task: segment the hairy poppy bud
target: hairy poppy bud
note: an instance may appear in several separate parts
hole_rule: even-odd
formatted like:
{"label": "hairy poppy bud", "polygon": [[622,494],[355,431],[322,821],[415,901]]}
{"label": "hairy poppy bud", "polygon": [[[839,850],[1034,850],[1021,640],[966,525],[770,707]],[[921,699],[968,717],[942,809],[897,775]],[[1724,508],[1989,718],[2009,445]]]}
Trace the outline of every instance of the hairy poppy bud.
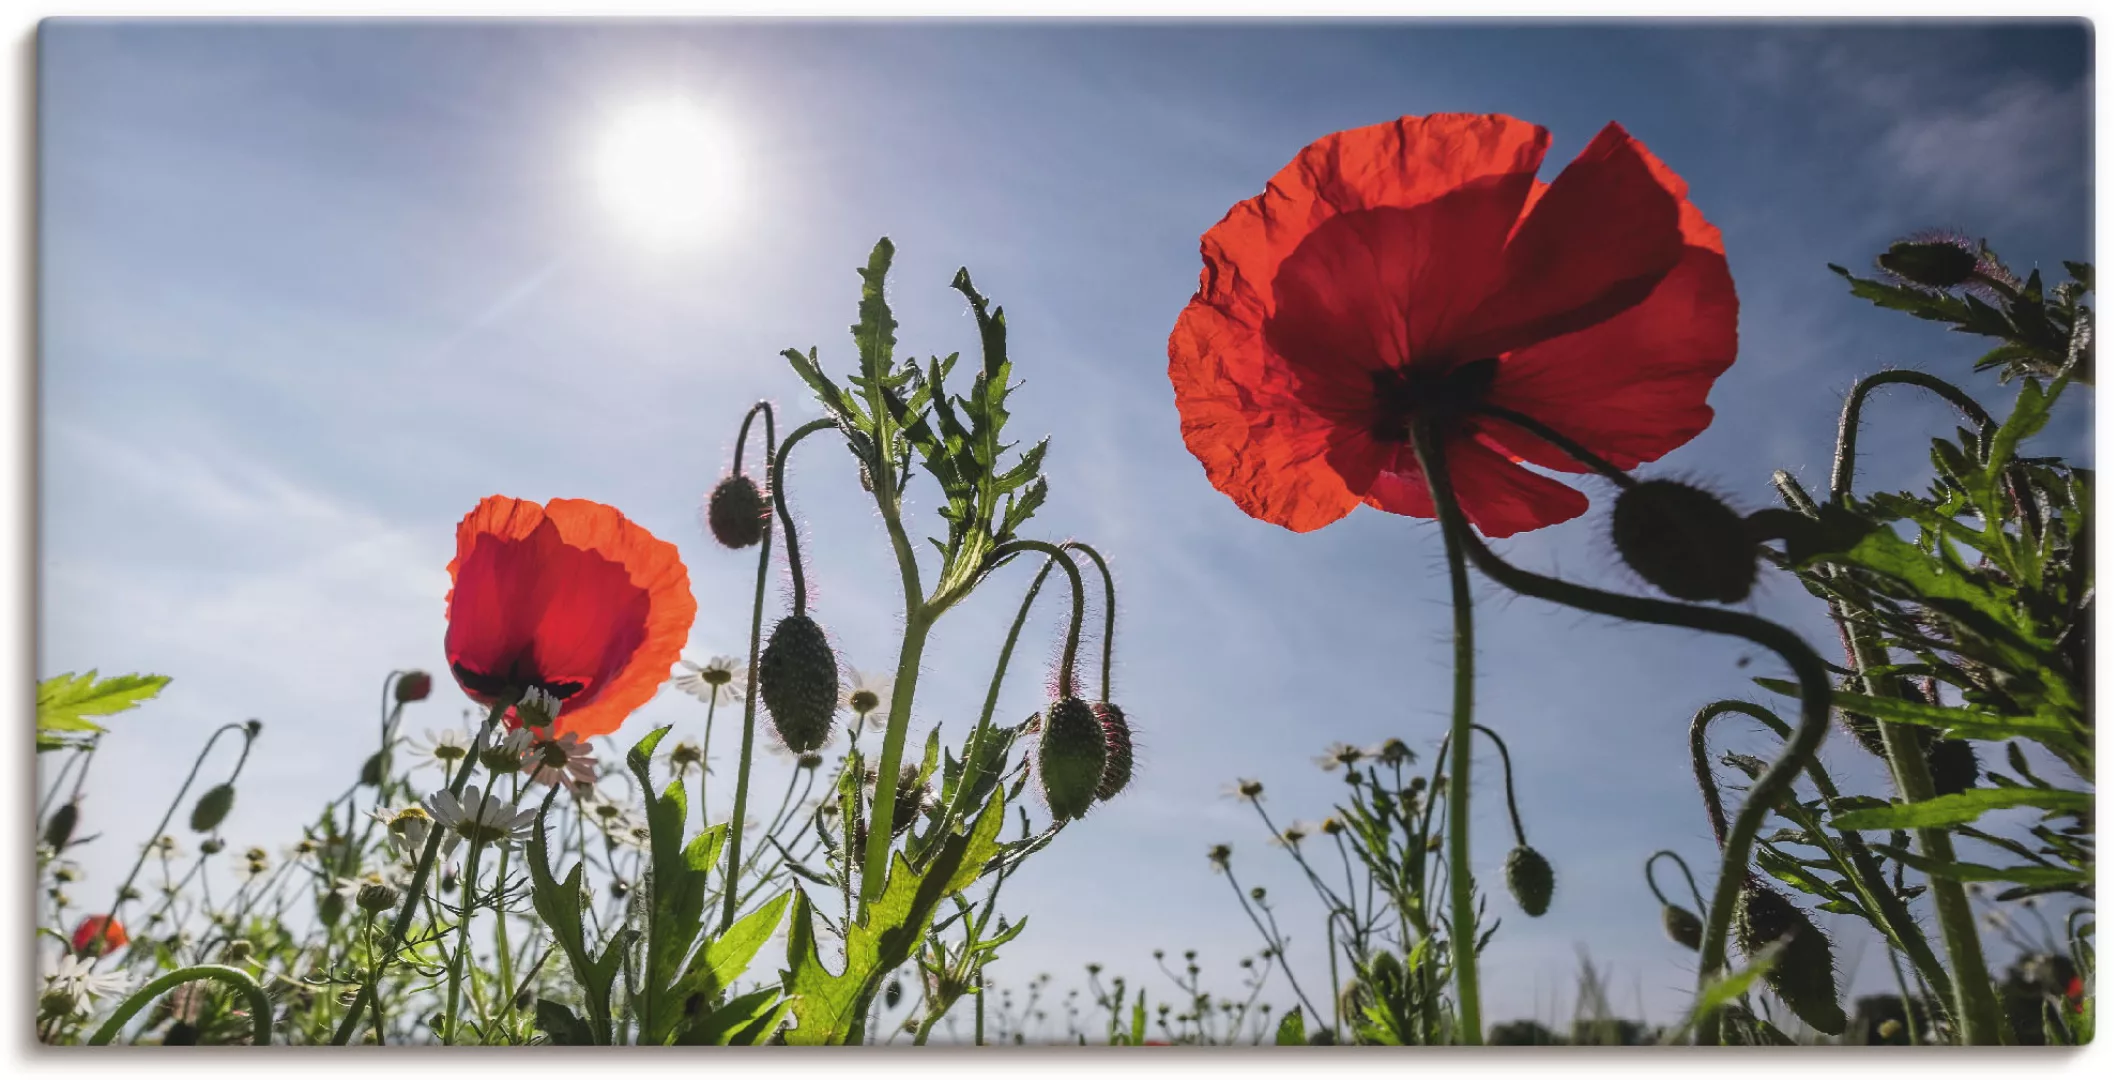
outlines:
{"label": "hairy poppy bud", "polygon": [[318,917],[327,927],[334,926],[343,915],[345,907],[345,899],[342,893],[334,891],[325,893],[318,903]]}
{"label": "hairy poppy bud", "polygon": [[1737,944],[1746,956],[1753,956],[1775,942],[1786,942],[1776,965],[1764,977],[1768,986],[1809,1026],[1829,1036],[1844,1032],[1847,1020],[1838,999],[1831,943],[1805,913],[1780,892],[1753,876],[1743,884],[1735,930]]}
{"label": "hairy poppy bud", "polygon": [[728,477],[716,485],[709,496],[707,512],[707,524],[716,541],[730,549],[742,549],[758,544],[763,537],[769,512],[766,500],[755,482],[747,475],[737,474]]}
{"label": "hairy poppy bud", "polygon": [[195,832],[206,833],[218,827],[230,811],[236,794],[232,785],[224,783],[213,787],[203,794],[195,805],[190,817],[190,826]]}
{"label": "hairy poppy bud", "polygon": [[1128,721],[1120,708],[1114,704],[1103,702],[1094,706],[1097,718],[1102,728],[1106,751],[1105,762],[1096,793],[1097,801],[1107,801],[1121,792],[1131,780],[1133,765],[1132,738]]}
{"label": "hairy poppy bud", "polygon": [[1703,931],[1701,920],[1690,911],[1674,905],[1665,904],[1662,913],[1662,920],[1666,935],[1673,941],[1695,952],[1700,949]]}
{"label": "hairy poppy bud", "polygon": [[902,770],[895,790],[892,815],[892,836],[898,835],[904,832],[921,812],[926,809],[930,793],[928,787],[920,782],[920,768],[916,765],[906,765]]}
{"label": "hairy poppy bud", "polygon": [[1108,756],[1105,732],[1093,709],[1080,698],[1067,697],[1053,703],[1045,712],[1038,751],[1038,771],[1043,793],[1053,818],[1061,821],[1080,818],[1089,810],[1103,778]]}
{"label": "hairy poppy bud", "polygon": [[1524,912],[1532,917],[1542,916],[1548,909],[1554,888],[1554,872],[1548,861],[1534,849],[1525,845],[1515,847],[1506,858],[1504,872],[1506,886]]}
{"label": "hairy poppy bud", "polygon": [[394,687],[394,696],[397,703],[402,704],[425,700],[431,692],[432,680],[428,673],[416,670],[407,672],[400,676]]}
{"label": "hairy poppy bud", "polygon": [[758,690],[770,714],[775,729],[786,746],[797,754],[816,750],[827,741],[833,730],[832,719],[839,701],[839,670],[834,653],[822,629],[812,618],[797,614],[780,620],[758,660]]}
{"label": "hairy poppy bud", "polygon": [[43,841],[55,852],[63,851],[68,844],[78,824],[79,816],[78,802],[70,801],[56,809],[47,820],[43,834]]}
{"label": "hairy poppy bud", "polygon": [[1941,235],[1936,237],[1902,240],[1894,243],[1875,260],[1881,269],[1904,283],[1936,290],[1951,289],[1968,283],[1980,268],[1980,256],[1969,240],[1958,237]]}
{"label": "hairy poppy bud", "polygon": [[379,913],[390,909],[395,905],[399,897],[398,891],[389,885],[379,882],[370,882],[361,886],[356,895],[356,903],[362,910],[372,913]]}
{"label": "hairy poppy bud", "polygon": [[1979,775],[1979,763],[1975,750],[1968,741],[1960,739],[1935,739],[1929,743],[1925,755],[1936,795],[1960,794],[1976,786]]}
{"label": "hairy poppy bud", "polygon": [[380,787],[382,779],[382,754],[378,752],[371,755],[364,761],[358,781],[361,786],[370,787]]}
{"label": "hairy poppy bud", "polygon": [[1646,480],[1621,491],[1612,516],[1612,538],[1627,565],[1659,590],[1681,600],[1735,603],[1747,597],[1755,580],[1756,548],[1742,517],[1713,495],[1689,485],[1669,480]]}

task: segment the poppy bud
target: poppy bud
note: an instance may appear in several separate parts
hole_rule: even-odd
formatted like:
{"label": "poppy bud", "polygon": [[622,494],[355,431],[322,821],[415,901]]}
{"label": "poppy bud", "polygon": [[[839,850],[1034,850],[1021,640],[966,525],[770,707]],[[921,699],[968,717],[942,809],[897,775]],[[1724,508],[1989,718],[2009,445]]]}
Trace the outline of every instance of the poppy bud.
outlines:
{"label": "poppy bud", "polygon": [[1967,239],[1944,237],[1895,241],[1876,261],[1880,268],[1904,283],[1937,290],[1946,290],[1968,283],[1980,267],[1980,256]]}
{"label": "poppy bud", "polygon": [[892,831],[893,836],[901,834],[926,807],[929,789],[919,782],[920,768],[916,765],[907,765],[902,770],[894,797],[892,818],[893,822]]}
{"label": "poppy bud", "polygon": [[327,927],[334,926],[344,913],[345,897],[336,891],[325,893],[318,903],[318,917]]}
{"label": "poppy bud", "polygon": [[1755,580],[1756,545],[1747,531],[1742,517],[1715,496],[1689,485],[1669,480],[1648,480],[1626,488],[1619,495],[1612,516],[1612,538],[1627,565],[1656,588],[1680,600],[1734,603],[1747,597]]}
{"label": "poppy bud", "polygon": [[363,764],[359,778],[359,786],[370,787],[379,787],[382,779],[382,759],[380,751],[369,756]]}
{"label": "poppy bud", "polygon": [[839,672],[836,658],[822,629],[809,616],[797,614],[780,620],[758,660],[758,690],[770,714],[775,729],[786,746],[796,754],[816,750],[828,740],[833,730],[832,718],[839,700]]}
{"label": "poppy bud", "polygon": [[362,910],[372,913],[379,913],[390,909],[395,905],[399,897],[397,890],[389,885],[379,882],[370,882],[361,886],[356,895],[356,903]]}
{"label": "poppy bud", "polygon": [[1879,758],[1887,760],[1888,755],[1877,720],[1865,715],[1840,710],[1838,715],[1844,727],[1864,749]]}
{"label": "poppy bud", "polygon": [[218,827],[230,811],[235,797],[235,790],[232,785],[224,783],[213,787],[203,794],[195,805],[190,817],[190,826],[195,832],[206,833]]}
{"label": "poppy bud", "polygon": [[1504,875],[1507,888],[1524,912],[1532,917],[1542,916],[1548,909],[1554,888],[1554,872],[1547,859],[1532,848],[1525,845],[1515,847],[1507,856],[1504,867]]}
{"label": "poppy bud", "polygon": [[1038,771],[1044,797],[1054,818],[1060,821],[1081,818],[1092,804],[1104,775],[1108,754],[1105,732],[1093,709],[1079,698],[1067,697],[1053,703],[1044,715],[1038,753]]}
{"label": "poppy bud", "polygon": [[47,820],[43,835],[43,841],[55,852],[63,851],[69,842],[77,826],[79,816],[78,803],[71,801],[57,808]]}
{"label": "poppy bud", "polygon": [[1131,780],[1133,765],[1132,739],[1128,722],[1121,709],[1114,704],[1103,702],[1094,706],[1096,716],[1102,728],[1106,751],[1105,762],[1096,793],[1097,801],[1107,801],[1121,792]]}
{"label": "poppy bud", "polygon": [[209,856],[217,854],[225,848],[224,842],[216,837],[210,837],[201,843],[201,855]]}
{"label": "poppy bud", "polygon": [[885,1008],[895,1009],[901,999],[903,990],[900,980],[894,978],[885,986],[884,997]]}
{"label": "poppy bud", "polygon": [[762,539],[767,523],[769,508],[756,483],[747,475],[735,474],[719,482],[708,497],[707,522],[709,530],[717,542],[730,549],[738,550],[755,545]]}
{"label": "poppy bud", "polygon": [[405,673],[399,677],[394,688],[394,696],[397,703],[402,704],[425,700],[431,692],[432,680],[428,673],[416,670]]}
{"label": "poppy bud", "polygon": [[1693,951],[1700,950],[1703,931],[1701,920],[1690,911],[1674,905],[1665,904],[1662,913],[1662,920],[1666,935],[1673,941]]}
{"label": "poppy bud", "polygon": [[1963,793],[1976,786],[1979,775],[1979,763],[1975,750],[1968,741],[1960,739],[1935,739],[1928,746],[1925,754],[1935,792],[1938,796]]}
{"label": "poppy bud", "polygon": [[1843,1033],[1847,1020],[1838,999],[1831,943],[1805,913],[1780,892],[1753,876],[1744,883],[1735,927],[1737,944],[1746,956],[1753,956],[1775,942],[1785,942],[1777,964],[1764,977],[1768,986],[1805,1023],[1828,1036]]}

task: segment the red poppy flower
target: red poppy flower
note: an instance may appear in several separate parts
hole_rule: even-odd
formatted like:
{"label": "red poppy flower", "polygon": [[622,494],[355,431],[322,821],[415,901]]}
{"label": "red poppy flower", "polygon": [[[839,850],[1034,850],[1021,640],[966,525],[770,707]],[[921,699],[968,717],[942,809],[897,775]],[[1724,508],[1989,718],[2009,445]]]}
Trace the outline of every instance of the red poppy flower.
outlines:
{"label": "red poppy flower", "polygon": [[[452,673],[468,695],[488,706],[508,693],[535,686],[553,695],[561,706],[552,734],[576,733],[584,738],[611,732],[659,690],[686,642],[697,608],[677,548],[656,538],[611,507],[586,500],[555,499],[544,506],[496,495],[485,499],[459,524],[457,553],[449,568],[453,586],[447,601],[446,651]],[[510,711],[508,726],[520,726]]]}
{"label": "red poppy flower", "polygon": [[71,941],[74,952],[78,954],[97,954],[114,951],[124,947],[129,943],[129,937],[120,921],[101,915],[84,918],[72,935]]}
{"label": "red poppy flower", "polygon": [[1535,179],[1549,142],[1547,130],[1506,116],[1434,115],[1336,133],[1306,147],[1258,196],[1237,205],[1202,238],[1202,282],[1170,338],[1170,371],[1185,440],[1215,485],[1251,515],[1302,533],[1336,521],[1362,502],[1399,515],[1435,516],[1407,433],[1415,418],[1435,423],[1465,515],[1486,535],[1498,537],[1571,519],[1588,507],[1581,492],[1520,465],[1583,473],[1585,466],[1536,436],[1483,410],[1495,405],[1538,421],[1623,469],[1656,459],[1700,433],[1712,418],[1706,394],[1735,356],[1737,301],[1719,234],[1687,200],[1685,183],[1615,123],[1607,126],[1549,186]]}

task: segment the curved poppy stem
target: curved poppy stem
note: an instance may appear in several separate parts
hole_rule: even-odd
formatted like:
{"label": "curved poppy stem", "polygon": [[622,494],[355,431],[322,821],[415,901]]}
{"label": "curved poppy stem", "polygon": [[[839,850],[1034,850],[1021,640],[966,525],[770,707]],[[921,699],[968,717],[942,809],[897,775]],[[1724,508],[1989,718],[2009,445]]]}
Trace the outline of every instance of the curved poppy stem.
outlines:
{"label": "curved poppy stem", "polygon": [[1036,540],[1016,539],[996,547],[988,558],[994,562],[1018,552],[1034,551],[1046,554],[1067,574],[1073,602],[1067,635],[1063,647],[1058,676],[1058,697],[1077,697],[1075,672],[1079,645],[1085,614],[1085,589],[1078,566],[1066,554],[1062,546]]}
{"label": "curved poppy stem", "polygon": [[118,889],[113,902],[90,944],[94,950],[89,962],[91,972],[104,955],[110,929],[118,923],[118,913],[126,902],[128,893],[156,843],[165,831],[218,739],[230,730],[245,731],[245,758],[249,741],[255,737],[245,725],[230,722],[216,729],[198,755],[190,772],[128,874]]}
{"label": "curved poppy stem", "polygon": [[1111,693],[1113,645],[1115,630],[1115,592],[1114,579],[1104,559],[1096,549],[1086,543],[1078,541],[1068,541],[1060,545],[1063,549],[1079,551],[1088,556],[1102,576],[1105,594],[1104,625],[1101,646],[1101,694],[1099,699],[1108,703]]}
{"label": "curved poppy stem", "polygon": [[1629,474],[1570,438],[1531,416],[1503,407],[1488,403],[1479,405],[1478,412],[1503,420],[1547,442],[1602,476],[1623,488],[1633,487],[1639,482]]}
{"label": "curved poppy stem", "polygon": [[1673,906],[1659,888],[1654,877],[1654,865],[1657,860],[1667,858],[1675,862],[1686,879],[1695,904],[1698,909],[1704,910],[1707,906],[1686,861],[1678,854],[1669,850],[1661,850],[1650,856],[1644,867],[1646,878],[1651,890],[1658,900],[1667,906]]}
{"label": "curved poppy stem", "polygon": [[[1884,921],[1886,940],[1907,955],[1921,975],[1943,1000],[1953,1003],[1952,984],[1898,892],[1889,886],[1871,850],[1856,830],[1838,830],[1836,836],[1846,858],[1840,868],[1871,911]],[[1751,702],[1732,699],[1707,704],[1695,717],[1690,731],[1694,771],[1708,802],[1709,814],[1717,820],[1717,838],[1720,834],[1718,789],[1712,780],[1705,739],[1707,725],[1717,717],[1737,712],[1753,719],[1784,740],[1792,738],[1792,729],[1769,709]],[[1820,761],[1812,758],[1805,768],[1816,791],[1830,804],[1839,798],[1839,791]]]}
{"label": "curved poppy stem", "polygon": [[[727,839],[728,859],[724,875],[722,916],[718,933],[725,933],[735,920],[738,901],[741,845],[752,759],[754,753],[758,690],[757,679],[761,642],[763,609],[770,568],[773,529],[769,517],[761,529],[759,561],[755,582],[742,730],[737,766],[736,786]],[[752,412],[762,408],[765,421],[766,459],[776,465],[780,460],[775,443],[773,409],[762,401]],[[776,504],[781,502],[778,483],[770,483],[771,496]],[[702,749],[702,773],[706,763]]]}
{"label": "curved poppy stem", "polygon": [[942,819],[945,827],[950,827],[957,816],[969,810],[960,803],[982,784],[983,776],[973,771],[980,767],[984,742],[989,736],[998,699],[1012,655],[1033,604],[1053,567],[1062,560],[1050,558],[1030,583],[1002,645],[976,727],[967,743],[964,758],[965,774],[952,793],[952,805],[946,808]]}
{"label": "curved poppy stem", "polygon": [[[1498,750],[1502,758],[1505,794],[1512,827],[1518,846],[1527,846],[1526,834],[1521,823],[1512,777],[1512,763],[1507,746],[1495,732],[1485,725],[1472,723],[1472,729],[1485,734]],[[1450,739],[1445,737],[1442,749],[1443,753],[1449,749]]]}
{"label": "curved poppy stem", "polygon": [[1449,874],[1451,963],[1457,988],[1458,1041],[1466,1046],[1483,1043],[1477,964],[1477,936],[1469,844],[1470,744],[1473,710],[1475,649],[1472,620],[1472,601],[1465,558],[1465,535],[1469,532],[1448,480],[1431,425],[1423,422],[1413,425],[1414,448],[1423,474],[1427,477],[1440,522],[1449,567],[1454,628],[1454,675],[1447,816]]}
{"label": "curved poppy stem", "polygon": [[770,489],[772,501],[783,526],[793,588],[793,615],[806,614],[806,586],[799,549],[798,537],[784,493],[784,477],[786,461],[793,447],[809,435],[834,427],[833,421],[820,419],[805,424],[791,433],[772,456]]}
{"label": "curved poppy stem", "polygon": [[[1794,671],[1801,690],[1802,718],[1786,748],[1754,785],[1730,829],[1712,906],[1707,916],[1701,950],[1700,987],[1711,986],[1721,967],[1741,881],[1747,870],[1756,833],[1768,811],[1780,802],[1828,732],[1832,684],[1823,662],[1797,633],[1768,620],[1731,610],[1611,593],[1523,570],[1500,559],[1476,537],[1462,529],[1462,544],[1471,561],[1497,583],[1518,593],[1620,619],[1671,626],[1742,638],[1775,652]],[[1425,425],[1414,425],[1414,446],[1448,534],[1450,522],[1461,521],[1440,449]],[[1712,1037],[1718,1019],[1711,1013],[1700,1021],[1700,1038]]]}
{"label": "curved poppy stem", "polygon": [[168,991],[182,984],[203,979],[210,979],[225,983],[243,995],[250,1009],[253,1045],[271,1045],[273,1008],[268,995],[252,977],[237,968],[214,964],[181,968],[161,976],[127,997],[112,1014],[87,1040],[86,1045],[107,1045],[139,1011]]}
{"label": "curved poppy stem", "polygon": [[1860,416],[1867,397],[1873,391],[1887,385],[1911,385],[1925,389],[1943,398],[1979,427],[1982,441],[1988,440],[1995,429],[1994,421],[1981,405],[1955,385],[1930,374],[1913,370],[1894,369],[1874,373],[1860,380],[1849,393],[1842,411],[1830,482],[1830,501],[1834,504],[1842,503],[1851,490]]}
{"label": "curved poppy stem", "polygon": [[754,417],[764,415],[767,434],[767,467],[769,471],[771,460],[771,431],[773,426],[774,408],[770,401],[761,400],[757,402],[746,412],[740,425],[734,449],[732,476],[742,476],[747,440]]}
{"label": "curved poppy stem", "polygon": [[[403,941],[425,891],[425,885],[435,865],[445,830],[437,825],[428,830],[427,840],[413,876],[404,893],[404,903],[393,922],[379,961],[377,978],[388,969]],[[491,707],[461,768],[457,772],[448,789],[452,797],[460,798],[491,733],[519,697],[520,691],[503,694]],[[336,1045],[345,1045],[353,1036],[375,993],[375,982],[362,986],[331,1041]]]}

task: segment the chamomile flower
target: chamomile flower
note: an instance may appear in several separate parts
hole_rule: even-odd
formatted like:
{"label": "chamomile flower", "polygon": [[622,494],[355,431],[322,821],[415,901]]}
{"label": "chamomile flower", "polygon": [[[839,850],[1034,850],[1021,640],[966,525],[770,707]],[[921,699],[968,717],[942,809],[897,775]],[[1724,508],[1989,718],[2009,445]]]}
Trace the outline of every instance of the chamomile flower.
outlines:
{"label": "chamomile flower", "polygon": [[470,736],[460,729],[449,728],[438,732],[428,731],[421,737],[415,737],[410,743],[410,749],[421,764],[432,764],[446,772],[454,768],[455,764],[470,755]]}
{"label": "chamomile flower", "polygon": [[570,732],[556,739],[552,738],[548,729],[544,729],[529,742],[522,761],[530,782],[549,786],[563,781],[577,791],[584,786],[592,786],[596,779],[597,759],[590,746],[581,739],[578,733]]}
{"label": "chamomile flower", "polygon": [[92,961],[70,954],[59,958],[56,968],[45,975],[45,989],[41,1003],[48,1011],[86,1014],[94,999],[122,995],[129,987],[132,979],[122,972],[115,971],[98,974],[92,971]]}
{"label": "chamomile flower", "polygon": [[714,656],[703,665],[680,659],[672,681],[676,688],[697,698],[702,702],[728,704],[741,702],[745,695],[745,663],[737,658],[728,656]]}
{"label": "chamomile flower", "polygon": [[459,841],[468,840],[475,844],[494,844],[509,846],[527,841],[529,830],[536,817],[535,810],[517,811],[497,794],[488,796],[476,785],[470,785],[460,798],[446,789],[428,796],[423,804],[437,826],[444,829],[441,852],[445,856],[453,852]]}
{"label": "chamomile flower", "polygon": [[1223,787],[1222,792],[1224,796],[1255,803],[1261,801],[1264,789],[1261,781],[1247,778],[1240,778],[1232,784]]}
{"label": "chamomile flower", "polygon": [[1349,768],[1357,764],[1368,756],[1366,751],[1342,742],[1331,744],[1321,756],[1313,759],[1318,766],[1326,771],[1335,771],[1342,768]]}
{"label": "chamomile flower", "polygon": [[424,848],[433,820],[424,808],[416,805],[396,810],[379,808],[371,812],[372,816],[385,827],[395,848],[407,858],[417,858]]}
{"label": "chamomile flower", "polygon": [[882,730],[887,726],[894,680],[890,678],[862,672],[850,665],[845,666],[846,679],[840,702],[867,724],[870,730]]}

